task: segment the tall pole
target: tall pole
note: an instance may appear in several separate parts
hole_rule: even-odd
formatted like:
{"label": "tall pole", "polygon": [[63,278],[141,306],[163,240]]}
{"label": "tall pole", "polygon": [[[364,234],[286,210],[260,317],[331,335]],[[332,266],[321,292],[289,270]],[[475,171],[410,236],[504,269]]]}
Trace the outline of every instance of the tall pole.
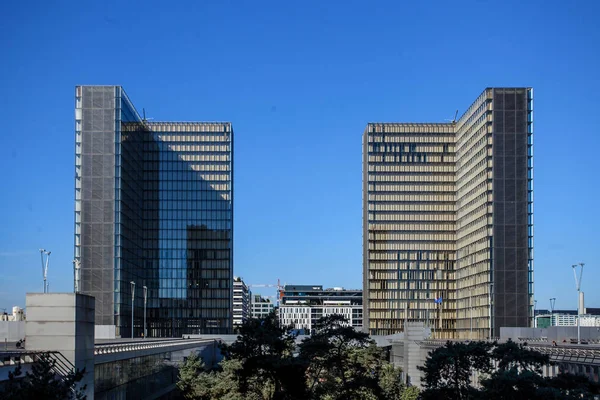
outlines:
{"label": "tall pole", "polygon": [[131,334],[132,340],[134,337],[134,309],[135,289],[135,282],[133,281],[130,282],[131,286],[132,295],[131,312]]}
{"label": "tall pole", "polygon": [[577,335],[578,335],[577,339],[577,343],[579,344],[581,343],[580,330],[580,312],[581,314],[580,305],[580,292],[582,280],[582,275],[583,271],[584,263],[580,263],[579,266],[581,267],[580,271],[580,275],[578,279],[576,272],[577,264],[572,265],[574,275],[576,284],[577,294]]}
{"label": "tall pole", "polygon": [[44,272],[44,279],[45,293],[48,293],[47,272],[48,273],[49,258],[51,253],[50,251],[45,251],[46,257],[46,264]]}
{"label": "tall pole", "polygon": [[489,339],[492,340],[493,334],[493,319],[492,312],[493,310],[492,305],[493,283],[490,283],[488,294],[489,315],[489,324],[490,330],[489,335]]}
{"label": "tall pole", "polygon": [[537,319],[536,315],[537,305],[537,300],[534,300],[534,316],[533,314],[534,320],[534,327],[537,328]]}
{"label": "tall pole", "polygon": [[38,250],[40,251],[41,261],[42,270],[43,284],[43,293],[47,292],[46,291],[46,280],[44,268],[44,260],[43,255],[45,251],[45,249],[41,248]]}
{"label": "tall pole", "polygon": [[148,289],[146,285],[143,286],[144,304],[144,323],[143,330],[144,334],[144,338],[145,340],[147,336],[146,319],[146,314],[147,296],[147,291]]}

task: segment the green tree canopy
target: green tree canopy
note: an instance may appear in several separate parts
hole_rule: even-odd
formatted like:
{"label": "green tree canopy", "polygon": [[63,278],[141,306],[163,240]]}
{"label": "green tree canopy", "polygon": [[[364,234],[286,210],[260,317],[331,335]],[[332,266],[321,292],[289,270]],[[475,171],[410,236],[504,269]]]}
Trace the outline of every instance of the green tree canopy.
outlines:
{"label": "green tree canopy", "polygon": [[[546,378],[542,376],[543,367],[551,364],[549,356],[527,348],[525,344],[518,344],[509,340],[505,343],[489,342],[448,342],[443,346],[431,352],[427,358],[424,366],[419,368],[425,373],[424,382],[425,389],[422,393],[422,399],[491,399],[498,400],[591,399],[599,393],[598,386],[586,377],[569,374],[560,374],[553,378]],[[471,378],[474,371],[480,375],[480,388],[473,387]]]}
{"label": "green tree canopy", "polygon": [[226,358],[220,364],[220,368],[214,371],[206,371],[203,362],[195,356],[190,356],[180,370],[178,387],[186,399],[213,400],[284,400],[417,400],[419,393],[416,388],[406,388],[401,381],[401,371],[383,359],[382,353],[366,333],[360,332],[349,326],[342,316],[328,316],[319,320],[312,335],[297,346],[290,329],[280,327],[274,313],[263,319],[251,319],[243,324],[236,342],[221,348]]}

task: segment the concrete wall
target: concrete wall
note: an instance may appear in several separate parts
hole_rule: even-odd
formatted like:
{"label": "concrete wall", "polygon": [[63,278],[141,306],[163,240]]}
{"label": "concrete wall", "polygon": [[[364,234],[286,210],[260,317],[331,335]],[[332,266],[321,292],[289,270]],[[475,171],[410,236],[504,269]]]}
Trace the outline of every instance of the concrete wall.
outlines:
{"label": "concrete wall", "polygon": [[95,339],[115,339],[116,337],[116,326],[114,325],[95,325]]}
{"label": "concrete wall", "polygon": [[26,349],[30,351],[58,351],[78,369],[85,368],[86,374],[80,385],[87,385],[86,395],[88,399],[93,399],[94,393],[94,325],[95,299],[88,295],[69,293],[31,293],[26,295],[27,320],[26,325]]}
{"label": "concrete wall", "polygon": [[21,339],[25,338],[25,321],[0,321],[0,341],[3,343],[0,343],[0,348],[3,348],[5,342],[16,342]]}

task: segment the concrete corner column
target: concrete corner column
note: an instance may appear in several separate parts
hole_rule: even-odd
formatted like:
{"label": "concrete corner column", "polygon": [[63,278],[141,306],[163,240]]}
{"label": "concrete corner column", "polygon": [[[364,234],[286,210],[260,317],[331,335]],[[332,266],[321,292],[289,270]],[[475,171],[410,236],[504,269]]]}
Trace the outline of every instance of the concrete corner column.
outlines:
{"label": "concrete corner column", "polygon": [[26,297],[27,320],[25,329],[26,339],[26,350],[31,351],[58,351],[78,369],[85,369],[85,375],[80,385],[87,385],[86,394],[88,400],[94,399],[94,333],[95,301],[94,297],[77,293],[28,293]]}
{"label": "concrete corner column", "polygon": [[408,383],[421,388],[421,383],[422,373],[417,367],[422,364],[421,354],[421,350],[420,346],[417,342],[424,340],[426,338],[427,334],[424,324],[421,322],[409,322],[406,326],[405,342],[404,349],[404,358],[405,372],[408,378]]}

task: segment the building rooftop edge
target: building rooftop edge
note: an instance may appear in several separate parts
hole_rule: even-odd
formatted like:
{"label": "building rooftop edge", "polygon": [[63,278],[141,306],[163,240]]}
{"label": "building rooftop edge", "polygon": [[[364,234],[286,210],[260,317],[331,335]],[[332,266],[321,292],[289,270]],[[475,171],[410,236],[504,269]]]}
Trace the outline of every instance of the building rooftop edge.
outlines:
{"label": "building rooftop edge", "polygon": [[150,121],[146,120],[145,123],[149,125],[160,125],[164,124],[179,125],[222,125],[220,124],[232,125],[232,123],[227,121]]}

